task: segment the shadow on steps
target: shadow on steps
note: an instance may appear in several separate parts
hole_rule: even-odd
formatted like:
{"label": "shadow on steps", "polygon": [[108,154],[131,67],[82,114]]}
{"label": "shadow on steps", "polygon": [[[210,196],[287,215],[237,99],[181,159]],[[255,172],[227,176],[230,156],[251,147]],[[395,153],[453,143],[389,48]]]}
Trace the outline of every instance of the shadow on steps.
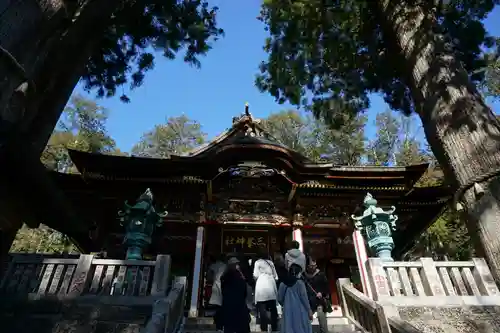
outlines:
{"label": "shadow on steps", "polygon": [[145,325],[151,314],[151,306],[119,306],[88,304],[67,303],[59,301],[40,301],[22,302],[25,304],[11,304],[7,306],[3,301],[0,310],[1,333],[8,333],[123,333],[139,333],[141,328]]}
{"label": "shadow on steps", "polygon": [[[183,333],[216,333],[215,326],[213,323],[213,319],[208,317],[200,317],[196,318],[187,318],[184,327]],[[341,317],[337,317],[333,318],[328,318],[328,329],[329,333],[350,333],[357,332],[353,324],[351,324],[347,318]],[[252,320],[250,324],[251,332],[261,332],[259,325],[256,322],[255,318],[252,315]],[[316,321],[312,323],[313,327],[313,332],[319,332],[319,326]]]}

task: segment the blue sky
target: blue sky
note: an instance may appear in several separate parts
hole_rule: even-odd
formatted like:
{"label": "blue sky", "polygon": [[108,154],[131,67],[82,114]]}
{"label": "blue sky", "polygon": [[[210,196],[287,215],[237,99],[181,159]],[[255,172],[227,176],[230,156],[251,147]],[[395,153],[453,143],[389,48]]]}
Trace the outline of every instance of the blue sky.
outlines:
{"label": "blue sky", "polygon": [[[145,82],[140,88],[127,92],[132,102],[124,105],[117,97],[97,100],[99,104],[111,110],[107,126],[111,135],[116,141],[119,148],[124,151],[129,151],[140,138],[143,133],[153,128],[155,124],[163,123],[167,117],[185,114],[192,119],[199,121],[210,138],[219,134],[231,125],[232,117],[243,112],[245,102],[249,102],[251,112],[255,117],[263,118],[272,113],[287,108],[287,105],[278,105],[270,95],[261,93],[253,86],[258,64],[267,57],[262,48],[266,33],[263,26],[257,19],[261,1],[255,0],[240,1],[230,0],[216,0],[210,2],[220,8],[218,19],[219,24],[225,31],[225,37],[216,42],[213,48],[206,57],[202,58],[202,66],[199,70],[184,63],[180,60],[169,61],[158,54],[155,68],[147,74]],[[387,106],[379,96],[373,96],[368,114],[369,120],[366,135],[371,138],[374,133],[373,122],[377,113],[385,110]],[[485,22],[491,34],[500,36],[500,9],[497,8]],[[74,92],[93,97],[94,93],[86,94],[79,84]],[[495,110],[500,110],[500,103],[491,104]]]}

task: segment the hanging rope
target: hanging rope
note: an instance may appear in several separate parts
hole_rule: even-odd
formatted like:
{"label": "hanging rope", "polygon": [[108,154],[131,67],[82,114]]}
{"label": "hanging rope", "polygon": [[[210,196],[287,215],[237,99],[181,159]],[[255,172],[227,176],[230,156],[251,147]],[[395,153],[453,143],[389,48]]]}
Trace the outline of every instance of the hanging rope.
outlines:
{"label": "hanging rope", "polygon": [[456,211],[458,202],[463,198],[464,193],[472,187],[477,183],[481,183],[486,181],[499,175],[500,175],[500,169],[496,169],[486,173],[472,178],[465,184],[459,187],[459,189],[455,192],[452,203],[453,204],[452,208]]}

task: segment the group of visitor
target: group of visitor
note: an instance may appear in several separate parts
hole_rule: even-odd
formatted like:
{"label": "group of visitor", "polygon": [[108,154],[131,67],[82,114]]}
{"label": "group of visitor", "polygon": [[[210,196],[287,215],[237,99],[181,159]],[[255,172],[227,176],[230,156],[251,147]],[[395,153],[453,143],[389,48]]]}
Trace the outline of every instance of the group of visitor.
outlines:
{"label": "group of visitor", "polygon": [[[322,305],[324,309],[329,308],[329,289],[326,275],[319,270],[315,261],[310,258],[308,264],[305,256],[299,248],[299,243],[293,240],[291,247],[284,256],[279,253],[275,253],[272,261],[266,252],[259,253],[255,262],[251,263],[236,255],[230,257],[225,264],[223,257],[216,259],[209,268],[207,277],[212,286],[212,290],[209,302],[215,309],[214,321],[217,331],[228,333],[250,333],[251,312],[254,304],[260,320],[260,328],[262,332],[278,331],[278,325],[283,333],[312,333],[311,321],[318,306]],[[279,325],[278,303],[282,310],[282,319]]]}

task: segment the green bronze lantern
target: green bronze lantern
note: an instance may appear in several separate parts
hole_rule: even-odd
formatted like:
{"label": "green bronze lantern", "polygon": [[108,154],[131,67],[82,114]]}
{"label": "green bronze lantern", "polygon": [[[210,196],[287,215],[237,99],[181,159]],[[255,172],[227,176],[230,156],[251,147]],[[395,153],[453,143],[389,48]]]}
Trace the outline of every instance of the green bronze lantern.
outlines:
{"label": "green bronze lantern", "polygon": [[355,227],[362,232],[366,239],[371,252],[377,257],[385,261],[393,261],[391,253],[394,247],[394,242],[392,237],[392,233],[396,228],[396,223],[398,216],[393,214],[396,209],[393,205],[390,210],[386,211],[377,206],[377,200],[368,192],[364,199],[364,203],[365,209],[362,216],[358,216],[352,215],[351,217],[355,222]]}
{"label": "green bronze lantern", "polygon": [[151,244],[151,237],[156,227],[162,226],[163,220],[168,214],[169,212],[157,213],[153,205],[153,195],[149,187],[138,199],[136,203],[132,206],[125,202],[125,207],[124,211],[119,211],[118,215],[121,223],[120,224],[125,227],[126,233],[123,242],[127,247],[126,260],[142,260],[142,255],[145,248]]}

